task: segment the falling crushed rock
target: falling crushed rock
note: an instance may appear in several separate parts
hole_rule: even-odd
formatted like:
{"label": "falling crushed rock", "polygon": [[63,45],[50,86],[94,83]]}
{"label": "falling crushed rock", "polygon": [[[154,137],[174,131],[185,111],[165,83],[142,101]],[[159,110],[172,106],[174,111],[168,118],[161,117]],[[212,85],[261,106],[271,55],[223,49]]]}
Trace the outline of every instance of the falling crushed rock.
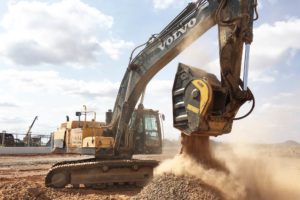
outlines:
{"label": "falling crushed rock", "polygon": [[158,200],[165,199],[180,200],[184,199],[189,200],[224,200],[222,193],[216,189],[206,184],[201,180],[191,176],[176,176],[172,174],[164,174],[164,175],[156,177],[136,196],[131,198],[133,200]]}

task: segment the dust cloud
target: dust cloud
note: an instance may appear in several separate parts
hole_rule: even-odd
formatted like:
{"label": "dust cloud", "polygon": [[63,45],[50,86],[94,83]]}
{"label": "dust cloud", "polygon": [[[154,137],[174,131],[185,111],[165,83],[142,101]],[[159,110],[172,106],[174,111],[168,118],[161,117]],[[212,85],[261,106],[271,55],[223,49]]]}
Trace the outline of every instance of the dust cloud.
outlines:
{"label": "dust cloud", "polygon": [[177,176],[192,176],[200,179],[205,183],[221,191],[226,199],[235,200],[253,200],[265,200],[300,199],[300,173],[294,170],[290,170],[289,162],[283,158],[277,157],[269,157],[256,150],[255,146],[233,145],[224,145],[221,147],[211,148],[209,138],[191,137],[189,139],[182,137],[182,151],[172,159],[167,160],[161,163],[155,170],[155,176],[161,176],[165,174],[173,174]]}
{"label": "dust cloud", "polygon": [[229,199],[245,199],[245,187],[239,183],[239,181],[233,176],[226,173],[222,171],[219,171],[215,169],[209,169],[200,164],[190,157],[184,154],[180,154],[171,159],[164,161],[155,171],[155,176],[159,176],[170,173],[179,176],[191,176],[196,177],[202,180],[206,184],[214,187],[223,192],[225,197]]}

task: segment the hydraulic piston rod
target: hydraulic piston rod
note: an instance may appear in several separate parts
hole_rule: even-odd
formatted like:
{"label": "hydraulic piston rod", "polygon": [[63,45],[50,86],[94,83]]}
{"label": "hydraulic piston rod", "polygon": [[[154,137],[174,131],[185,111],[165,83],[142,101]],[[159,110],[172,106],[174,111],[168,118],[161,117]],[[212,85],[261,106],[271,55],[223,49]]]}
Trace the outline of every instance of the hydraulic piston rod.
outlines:
{"label": "hydraulic piston rod", "polygon": [[247,89],[248,76],[249,64],[249,60],[250,48],[250,44],[245,44],[245,49],[244,62],[244,66],[243,81],[243,90],[246,91]]}

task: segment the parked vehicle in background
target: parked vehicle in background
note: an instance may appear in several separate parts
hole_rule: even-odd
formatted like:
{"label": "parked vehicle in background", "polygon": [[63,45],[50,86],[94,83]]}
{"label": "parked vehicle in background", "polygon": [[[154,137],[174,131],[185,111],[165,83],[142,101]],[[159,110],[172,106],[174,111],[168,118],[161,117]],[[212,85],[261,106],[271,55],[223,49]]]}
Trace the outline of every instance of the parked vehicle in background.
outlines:
{"label": "parked vehicle in background", "polygon": [[6,147],[10,147],[15,146],[15,142],[14,137],[12,134],[8,133],[7,134],[4,130],[0,135],[0,146]]}

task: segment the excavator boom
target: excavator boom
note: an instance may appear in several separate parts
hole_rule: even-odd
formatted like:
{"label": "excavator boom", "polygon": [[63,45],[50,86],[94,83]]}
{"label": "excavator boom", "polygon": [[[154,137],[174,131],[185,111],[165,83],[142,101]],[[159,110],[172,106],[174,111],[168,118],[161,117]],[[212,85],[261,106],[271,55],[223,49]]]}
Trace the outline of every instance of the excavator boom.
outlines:
{"label": "excavator boom", "polygon": [[[240,72],[243,48],[243,43],[250,44],[252,41],[252,32],[254,12],[256,8],[256,0],[200,0],[194,3],[191,3],[168,25],[158,34],[152,35],[146,45],[129,64],[120,86],[113,112],[112,122],[111,123],[112,131],[115,136],[115,152],[121,153],[119,150],[122,138],[126,133],[130,117],[142,92],[152,77],[170,62],[174,58],[209,29],[218,23],[219,29],[220,63],[221,67],[221,85],[227,88],[231,88],[230,95],[238,95],[243,99],[240,103],[252,98],[249,91],[240,91]],[[231,107],[237,107],[232,111],[235,115],[240,106],[236,105],[233,101]],[[224,134],[220,130],[216,135]]]}

